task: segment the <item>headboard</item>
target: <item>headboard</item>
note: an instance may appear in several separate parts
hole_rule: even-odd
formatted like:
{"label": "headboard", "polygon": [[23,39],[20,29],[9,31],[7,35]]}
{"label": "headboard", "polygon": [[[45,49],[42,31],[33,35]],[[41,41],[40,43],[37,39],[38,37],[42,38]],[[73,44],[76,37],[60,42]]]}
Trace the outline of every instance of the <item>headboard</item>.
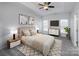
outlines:
{"label": "headboard", "polygon": [[21,38],[23,36],[22,31],[23,30],[31,30],[35,29],[35,26],[28,26],[30,27],[26,26],[21,26],[23,27],[19,27],[18,30],[18,37]]}

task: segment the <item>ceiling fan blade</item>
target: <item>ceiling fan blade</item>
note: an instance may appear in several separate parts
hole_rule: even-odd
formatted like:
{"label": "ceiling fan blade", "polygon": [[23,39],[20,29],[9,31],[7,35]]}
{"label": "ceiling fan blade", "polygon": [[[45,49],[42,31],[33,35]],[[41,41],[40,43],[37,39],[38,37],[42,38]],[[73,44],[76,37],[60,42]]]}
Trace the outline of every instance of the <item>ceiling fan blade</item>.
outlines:
{"label": "ceiling fan blade", "polygon": [[47,6],[50,8],[54,8],[54,6]]}
{"label": "ceiling fan blade", "polygon": [[48,2],[44,2],[44,5],[48,4],[46,3]]}
{"label": "ceiling fan blade", "polygon": [[43,7],[38,8],[41,9],[43,9]]}
{"label": "ceiling fan blade", "polygon": [[47,10],[49,9],[44,9]]}
{"label": "ceiling fan blade", "polygon": [[39,3],[38,5],[43,6],[45,5]]}
{"label": "ceiling fan blade", "polygon": [[50,3],[52,2],[48,2],[48,6]]}

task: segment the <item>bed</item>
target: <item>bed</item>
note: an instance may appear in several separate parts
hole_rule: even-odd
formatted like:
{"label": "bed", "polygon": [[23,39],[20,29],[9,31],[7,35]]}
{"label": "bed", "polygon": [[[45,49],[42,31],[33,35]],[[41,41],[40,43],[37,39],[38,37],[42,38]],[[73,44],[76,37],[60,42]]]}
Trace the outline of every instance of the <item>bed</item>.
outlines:
{"label": "bed", "polygon": [[[24,34],[25,33],[27,29],[26,29],[22,27],[23,28],[19,28],[19,34],[21,38],[23,44],[28,45],[37,50],[38,50],[44,54],[42,55],[46,55],[44,56],[48,55],[49,52],[53,45],[54,45],[55,41],[54,37],[52,36],[47,35],[43,34],[35,33],[32,35],[28,34],[30,35],[25,34],[27,35],[22,34],[23,29],[24,30]],[[32,29],[33,31],[33,28],[29,28]],[[28,30],[29,30],[29,29],[28,28]]]}

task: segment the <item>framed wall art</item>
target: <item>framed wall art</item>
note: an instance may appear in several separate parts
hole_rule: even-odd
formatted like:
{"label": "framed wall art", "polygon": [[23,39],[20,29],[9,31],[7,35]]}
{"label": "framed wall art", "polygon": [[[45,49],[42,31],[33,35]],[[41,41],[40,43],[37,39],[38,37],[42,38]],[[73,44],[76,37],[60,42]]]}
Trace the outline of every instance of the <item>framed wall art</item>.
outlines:
{"label": "framed wall art", "polygon": [[34,25],[35,21],[35,18],[30,16],[29,17],[29,25]]}
{"label": "framed wall art", "polygon": [[27,25],[28,23],[28,16],[21,14],[19,14],[19,24],[23,25]]}

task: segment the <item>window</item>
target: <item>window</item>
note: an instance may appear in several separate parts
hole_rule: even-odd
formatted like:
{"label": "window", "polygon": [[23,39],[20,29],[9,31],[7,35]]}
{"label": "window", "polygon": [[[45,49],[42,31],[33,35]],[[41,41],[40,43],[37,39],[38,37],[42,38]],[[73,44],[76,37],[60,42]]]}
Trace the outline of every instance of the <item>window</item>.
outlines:
{"label": "window", "polygon": [[43,20],[43,31],[48,31],[48,20]]}
{"label": "window", "polygon": [[64,29],[64,28],[68,26],[68,20],[66,19],[61,19],[60,22],[60,32],[62,33],[66,33]]}

